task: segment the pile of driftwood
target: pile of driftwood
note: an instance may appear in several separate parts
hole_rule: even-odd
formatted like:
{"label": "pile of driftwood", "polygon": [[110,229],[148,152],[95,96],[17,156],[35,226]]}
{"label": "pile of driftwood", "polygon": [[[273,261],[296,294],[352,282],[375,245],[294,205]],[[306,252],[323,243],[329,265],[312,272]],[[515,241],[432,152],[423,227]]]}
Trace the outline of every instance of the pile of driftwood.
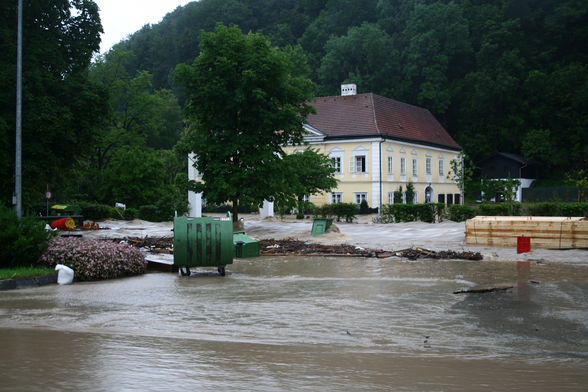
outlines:
{"label": "pile of driftwood", "polygon": [[[395,251],[386,251],[379,249],[367,249],[360,247],[346,244],[332,245],[327,245],[292,239],[259,239],[260,252],[262,256],[324,256],[347,257],[376,257],[380,258],[399,257],[415,260],[422,258],[433,259],[449,259],[482,260],[482,255],[478,252],[463,251],[459,252],[450,250],[444,251],[436,251],[419,248],[411,248]],[[122,239],[111,240],[118,242],[125,242],[137,248],[154,253],[160,253],[173,254],[173,237],[126,237]]]}
{"label": "pile of driftwood", "polygon": [[445,251],[435,251],[419,248],[410,248],[402,250],[393,252],[393,256],[404,257],[410,260],[416,260],[420,258],[439,259],[452,259],[475,260],[482,260],[482,255],[478,252],[465,251],[459,252],[449,250]]}
{"label": "pile of driftwood", "polygon": [[375,256],[374,252],[363,248],[350,245],[323,245],[310,242],[291,239],[282,239],[278,240],[272,239],[263,239],[259,241],[261,255],[272,256],[284,255],[293,256],[299,255],[310,256],[314,255],[321,256],[341,256],[370,257]]}
{"label": "pile of driftwood", "polygon": [[394,257],[402,257],[411,260],[416,260],[420,258],[437,259],[451,259],[482,260],[482,255],[478,252],[472,252],[466,251],[458,252],[449,250],[445,251],[436,251],[419,248],[412,248],[396,251],[386,251],[379,249],[365,249],[360,247],[349,245],[325,245],[291,239],[284,239],[280,240],[270,239],[260,240],[260,247],[261,255],[271,256],[282,255],[296,256],[299,255],[310,256],[314,255],[319,256],[342,256],[365,257],[376,257],[381,258]]}
{"label": "pile of driftwood", "polygon": [[118,242],[123,242],[127,243],[132,246],[143,250],[155,253],[160,253],[173,254],[173,238],[169,237],[126,237],[122,239],[118,239],[112,240]]}

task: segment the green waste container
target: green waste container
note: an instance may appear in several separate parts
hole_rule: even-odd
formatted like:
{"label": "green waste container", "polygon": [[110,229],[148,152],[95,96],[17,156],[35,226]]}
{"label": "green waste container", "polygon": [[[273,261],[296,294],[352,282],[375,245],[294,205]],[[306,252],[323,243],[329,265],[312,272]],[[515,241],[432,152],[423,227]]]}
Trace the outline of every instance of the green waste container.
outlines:
{"label": "green waste container", "polygon": [[231,218],[205,217],[199,218],[177,217],[174,220],[174,265],[180,267],[181,275],[190,275],[189,267],[217,267],[219,274],[225,276],[225,266],[233,262],[234,251],[232,239],[233,238],[232,223]]}
{"label": "green waste container", "polygon": [[244,258],[257,257],[260,255],[259,242],[256,240],[248,236],[243,232],[235,232],[233,235],[233,242],[235,250],[235,257],[240,258]]}
{"label": "green waste container", "polygon": [[313,227],[312,225],[311,235],[313,236],[317,236],[325,233],[329,228],[332,224],[333,220],[332,218],[315,218],[313,221]]}

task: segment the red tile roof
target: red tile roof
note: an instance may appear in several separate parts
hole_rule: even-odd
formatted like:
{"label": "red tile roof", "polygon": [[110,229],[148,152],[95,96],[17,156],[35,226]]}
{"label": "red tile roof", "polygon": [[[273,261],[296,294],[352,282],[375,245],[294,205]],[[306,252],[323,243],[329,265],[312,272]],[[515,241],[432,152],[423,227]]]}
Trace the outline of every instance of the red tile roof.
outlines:
{"label": "red tile roof", "polygon": [[334,138],[381,137],[460,150],[461,148],[428,110],[371,93],[348,96],[340,96],[318,97],[310,104],[316,109],[316,114],[308,116],[307,123],[325,134],[327,139]]}

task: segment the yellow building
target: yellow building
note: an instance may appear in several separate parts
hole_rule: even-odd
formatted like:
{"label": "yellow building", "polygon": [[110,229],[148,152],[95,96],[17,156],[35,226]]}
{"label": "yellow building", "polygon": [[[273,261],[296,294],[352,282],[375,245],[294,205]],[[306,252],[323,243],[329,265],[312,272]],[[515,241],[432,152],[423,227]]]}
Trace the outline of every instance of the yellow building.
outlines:
{"label": "yellow building", "polygon": [[317,205],[338,202],[348,202],[359,203],[365,199],[371,208],[394,203],[393,193],[402,187],[403,192],[411,181],[416,191],[414,203],[437,202],[459,205],[463,201],[458,186],[447,178],[451,161],[457,158],[461,148],[428,110],[371,93],[355,95],[356,85],[342,85],[342,96],[317,97],[312,103],[317,113],[309,116],[304,127],[307,133],[305,139],[309,146],[288,146],[283,149],[288,153],[311,147],[330,157],[337,171],[335,176],[339,183],[337,188],[330,193],[310,196],[310,201]]}

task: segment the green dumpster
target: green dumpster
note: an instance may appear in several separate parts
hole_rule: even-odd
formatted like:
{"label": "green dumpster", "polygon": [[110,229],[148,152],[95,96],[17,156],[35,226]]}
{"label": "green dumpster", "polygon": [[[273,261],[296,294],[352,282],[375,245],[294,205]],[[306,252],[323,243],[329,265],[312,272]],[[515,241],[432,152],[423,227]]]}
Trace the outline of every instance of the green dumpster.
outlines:
{"label": "green dumpster", "polygon": [[311,235],[313,236],[317,236],[325,233],[329,228],[332,224],[333,220],[332,218],[315,218],[313,221],[313,227],[312,225]]}
{"label": "green dumpster", "polygon": [[260,255],[259,242],[256,240],[248,236],[243,232],[235,232],[233,235],[233,242],[235,250],[235,257],[240,258],[244,258],[257,257]]}
{"label": "green dumpster", "polygon": [[225,276],[225,265],[233,263],[234,250],[232,241],[233,235],[231,218],[205,217],[199,218],[177,217],[174,220],[174,265],[178,266],[182,275],[190,275],[189,267],[217,267],[220,275]]}

